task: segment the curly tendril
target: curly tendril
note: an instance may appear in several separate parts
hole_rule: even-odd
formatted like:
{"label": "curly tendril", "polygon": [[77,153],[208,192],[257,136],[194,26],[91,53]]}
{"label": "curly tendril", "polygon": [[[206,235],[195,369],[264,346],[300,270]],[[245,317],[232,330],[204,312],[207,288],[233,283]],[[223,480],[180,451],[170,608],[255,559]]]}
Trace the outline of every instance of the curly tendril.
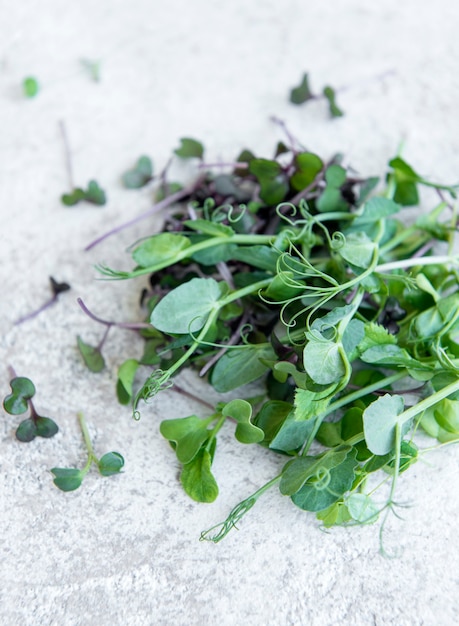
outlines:
{"label": "curly tendril", "polygon": [[140,400],[147,402],[161,391],[172,387],[173,384],[169,370],[164,371],[159,369],[153,371],[151,375],[147,379],[135,397],[133,415],[134,419],[139,420],[140,418],[140,412],[136,409]]}
{"label": "curly tendril", "polygon": [[237,528],[237,524],[246,513],[253,507],[257,499],[253,496],[241,502],[235,507],[232,510],[225,521],[214,526],[207,530],[202,532],[200,538],[201,541],[210,541],[217,543],[226,537],[226,536],[233,528]]}

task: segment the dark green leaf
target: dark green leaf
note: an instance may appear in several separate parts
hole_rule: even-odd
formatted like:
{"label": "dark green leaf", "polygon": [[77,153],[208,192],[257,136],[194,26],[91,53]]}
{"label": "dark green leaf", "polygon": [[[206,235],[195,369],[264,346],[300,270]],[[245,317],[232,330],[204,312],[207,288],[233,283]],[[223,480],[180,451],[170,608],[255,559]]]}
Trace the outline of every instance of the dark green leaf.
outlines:
{"label": "dark green leaf", "polygon": [[202,144],[198,141],[191,138],[180,138],[181,146],[173,151],[179,157],[187,159],[188,158],[202,158],[204,153],[204,149]]}
{"label": "dark green leaf", "polygon": [[314,97],[310,90],[308,74],[305,72],[299,85],[291,90],[289,98],[290,102],[296,105],[300,105]]}
{"label": "dark green leaf", "polygon": [[298,492],[309,479],[313,478],[320,479],[320,477],[345,461],[350,451],[350,446],[342,446],[343,449],[333,450],[322,456],[317,457],[311,456],[299,457],[288,463],[283,470],[279,488],[282,494],[291,496]]}
{"label": "dark green leaf", "polygon": [[218,360],[212,372],[211,379],[212,386],[220,393],[224,393],[258,379],[268,371],[269,367],[263,361],[275,360],[276,356],[271,346],[264,344],[257,345],[256,344],[238,349],[230,349]]}
{"label": "dark green leaf", "polygon": [[35,394],[35,387],[30,379],[23,377],[15,377],[10,382],[12,393],[6,396],[3,402],[4,409],[11,415],[19,415],[25,413],[28,408],[28,402]]}
{"label": "dark green leaf", "polygon": [[85,343],[78,335],[77,340],[78,348],[82,357],[86,365],[91,372],[97,373],[103,370],[105,366],[105,362],[103,357],[98,347],[94,347]]}
{"label": "dark green leaf", "polygon": [[31,417],[27,419],[22,421],[19,425],[16,431],[16,437],[19,441],[24,442],[29,442],[33,440],[37,435],[37,429],[34,421]]}
{"label": "dark green leaf", "polygon": [[99,473],[103,476],[110,476],[116,474],[120,472],[124,465],[124,459],[120,453],[112,451],[102,456],[98,462]]}
{"label": "dark green leaf", "polygon": [[73,468],[54,468],[50,470],[55,476],[53,483],[61,490],[66,492],[75,490],[79,488],[85,476],[85,472],[81,470]]}
{"label": "dark green leaf", "polygon": [[334,89],[330,86],[326,86],[323,90],[323,94],[328,101],[329,109],[330,114],[332,118],[340,117],[344,115],[343,111],[340,109],[336,103],[336,93]]}
{"label": "dark green leaf", "polygon": [[104,205],[106,202],[106,196],[104,190],[98,186],[98,183],[94,180],[89,181],[87,189],[85,193],[85,200],[90,203],[100,206]]}
{"label": "dark green leaf", "polygon": [[53,437],[57,433],[59,429],[57,424],[51,419],[46,417],[38,416],[35,420],[36,432],[37,436],[45,438],[49,438]]}
{"label": "dark green leaf", "polygon": [[161,233],[148,238],[135,248],[131,256],[137,264],[142,267],[148,267],[167,262],[172,262],[178,254],[190,246],[190,242],[188,238],[182,235],[167,233]]}
{"label": "dark green leaf", "polygon": [[310,185],[315,179],[324,166],[323,162],[316,154],[309,152],[305,152],[298,154],[295,158],[295,162],[296,170],[290,180],[292,187],[298,191],[302,190]]}
{"label": "dark green leaf", "polygon": [[291,497],[294,504],[303,510],[312,511],[321,511],[326,509],[341,498],[351,488],[354,481],[356,468],[358,464],[355,458],[356,450],[351,450],[344,461],[335,467],[328,467],[327,464],[319,468],[315,476],[309,479],[298,492]]}

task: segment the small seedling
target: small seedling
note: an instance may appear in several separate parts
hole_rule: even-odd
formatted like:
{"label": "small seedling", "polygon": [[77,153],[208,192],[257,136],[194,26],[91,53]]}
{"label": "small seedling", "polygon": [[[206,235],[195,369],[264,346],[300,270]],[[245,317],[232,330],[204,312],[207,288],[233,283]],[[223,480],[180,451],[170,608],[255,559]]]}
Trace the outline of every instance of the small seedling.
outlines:
{"label": "small seedling", "polygon": [[143,187],[149,183],[153,178],[153,168],[151,159],[147,156],[141,156],[137,161],[135,167],[123,174],[122,179],[124,186],[129,189],[138,189]]}
{"label": "small seedling", "polygon": [[22,421],[17,428],[16,433],[16,438],[22,442],[29,442],[38,437],[49,438],[54,436],[58,431],[58,426],[52,419],[38,415],[31,398],[35,395],[35,387],[31,380],[25,377],[18,377],[14,375],[10,382],[11,389],[11,393],[4,398],[3,405],[6,412],[12,415],[21,415],[29,411],[29,417]]}
{"label": "small seedling", "polygon": [[117,452],[111,452],[104,454],[100,459],[95,455],[85,419],[82,413],[78,413],[78,418],[84,441],[88,454],[88,458],[85,465],[82,469],[74,468],[54,468],[50,470],[54,475],[54,484],[60,489],[67,492],[75,490],[79,488],[90,469],[93,464],[95,464],[100,474],[105,477],[120,473],[124,465],[124,458]]}
{"label": "small seedling", "polygon": [[70,193],[61,195],[61,202],[66,206],[71,207],[81,202],[86,202],[98,206],[102,206],[106,204],[106,195],[104,191],[95,180],[90,180],[86,189],[86,190],[78,187],[74,188]]}
{"label": "small seedling", "polygon": [[15,325],[18,325],[24,322],[33,318],[43,311],[48,308],[52,305],[57,301],[60,294],[65,292],[71,289],[70,285],[65,282],[57,282],[53,277],[49,277],[52,293],[52,297],[36,310],[22,317],[15,321]]}
{"label": "small seedling", "polygon": [[291,89],[289,99],[292,104],[301,105],[311,100],[327,99],[329,109],[330,117],[334,118],[344,116],[343,112],[336,103],[336,90],[329,86],[324,87],[322,94],[314,94],[311,90],[309,84],[309,75],[305,72],[300,83],[297,87]]}

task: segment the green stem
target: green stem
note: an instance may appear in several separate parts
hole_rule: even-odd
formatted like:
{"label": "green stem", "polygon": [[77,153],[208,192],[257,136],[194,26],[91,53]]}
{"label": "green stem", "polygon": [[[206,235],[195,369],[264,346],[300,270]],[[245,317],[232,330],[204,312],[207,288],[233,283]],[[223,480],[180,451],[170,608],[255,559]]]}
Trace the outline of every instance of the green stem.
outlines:
{"label": "green stem", "polygon": [[77,416],[78,418],[84,441],[86,447],[88,452],[88,459],[84,467],[81,471],[85,474],[88,472],[93,462],[98,463],[98,459],[95,455],[94,451],[87,426],[86,421],[82,412],[78,412]]}
{"label": "green stem", "polygon": [[143,275],[157,272],[173,264],[177,263],[190,257],[196,253],[219,245],[234,244],[254,245],[259,244],[270,244],[274,242],[276,237],[272,235],[252,235],[236,234],[228,237],[214,237],[190,246],[176,253],[173,258],[169,258],[152,266],[139,268],[130,272],[126,272],[119,278],[132,278]]}
{"label": "green stem", "polygon": [[459,379],[430,396],[404,411],[398,416],[398,424],[403,424],[437,403],[458,391],[459,391]]}
{"label": "green stem", "polygon": [[412,258],[390,262],[376,266],[374,270],[377,273],[382,273],[397,269],[404,269],[410,267],[433,265],[440,265],[450,263],[459,263],[459,255],[447,256],[449,255],[438,255],[440,256],[435,256]]}

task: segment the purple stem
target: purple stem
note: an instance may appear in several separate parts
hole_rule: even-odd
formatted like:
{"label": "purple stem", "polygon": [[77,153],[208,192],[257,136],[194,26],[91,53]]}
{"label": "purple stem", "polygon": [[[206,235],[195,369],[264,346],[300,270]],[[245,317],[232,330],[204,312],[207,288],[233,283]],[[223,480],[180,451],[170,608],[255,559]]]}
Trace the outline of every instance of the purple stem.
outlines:
{"label": "purple stem", "polygon": [[85,251],[88,251],[109,237],[123,230],[128,227],[133,225],[170,206],[188,196],[198,187],[205,178],[205,176],[202,176],[191,185],[174,193],[155,204],[143,213],[132,219],[108,231],[94,240],[85,247]]}
{"label": "purple stem", "polygon": [[110,327],[114,326],[120,328],[131,330],[139,330],[147,328],[151,328],[151,325],[147,323],[127,323],[111,321],[105,320],[97,316],[90,311],[81,298],[77,298],[78,304],[85,314],[93,320],[106,326],[110,328]]}
{"label": "purple stem", "polygon": [[18,325],[33,318],[56,302],[58,297],[56,294],[51,297],[51,299],[47,301],[40,307],[36,310],[26,315],[21,317],[15,321],[14,321],[13,325]]}

